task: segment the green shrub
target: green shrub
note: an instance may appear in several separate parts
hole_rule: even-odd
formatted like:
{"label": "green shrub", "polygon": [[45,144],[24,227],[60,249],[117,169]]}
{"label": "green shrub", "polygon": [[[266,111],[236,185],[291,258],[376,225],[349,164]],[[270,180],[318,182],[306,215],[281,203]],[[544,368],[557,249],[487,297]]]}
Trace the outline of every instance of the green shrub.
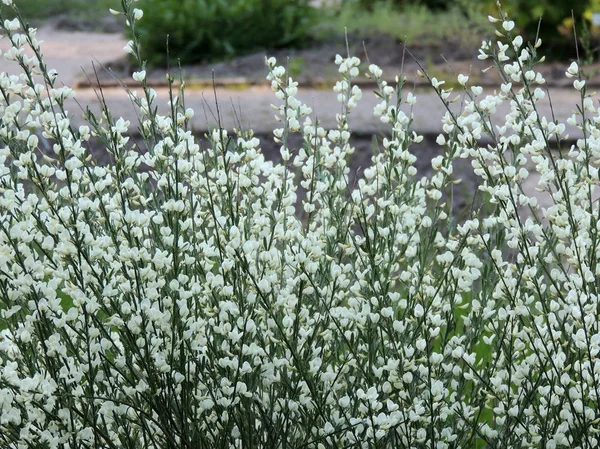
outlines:
{"label": "green shrub", "polygon": [[578,20],[582,18],[583,14],[590,4],[589,0],[504,0],[502,3],[504,9],[511,19],[519,23],[521,28],[525,30],[528,38],[533,39],[537,30],[539,24],[542,37],[553,38],[556,36],[558,27],[564,20],[572,17],[572,14]]}
{"label": "green shrub", "polygon": [[145,18],[136,29],[140,38],[143,57],[152,63],[161,64],[166,63],[167,35],[170,55],[173,59],[178,58],[184,63],[227,58],[254,50],[301,44],[306,37],[314,18],[314,9],[308,4],[309,0],[145,0],[144,5]]}
{"label": "green shrub", "polygon": [[[591,0],[502,0],[502,10],[512,19],[516,21],[527,39],[534,40],[539,27],[540,37],[546,42],[555,46],[560,42],[567,41],[558,32],[558,27],[567,19],[571,18],[572,12],[577,21],[581,19],[584,13],[591,5]],[[415,1],[407,0],[345,0],[343,4],[358,4],[363,10],[372,11],[382,5],[399,10],[414,7],[415,5],[427,7],[431,10],[461,7],[466,14],[476,10],[492,14],[497,10],[497,0],[419,0]],[[544,17],[540,25],[540,17]],[[569,41],[570,46],[573,41]]]}
{"label": "green shrub", "polygon": [[[320,22],[316,28],[319,35],[324,37],[330,34],[342,34],[345,29],[360,36],[375,33],[381,33],[392,36],[406,43],[410,46],[414,43],[425,45],[438,46],[443,43],[452,42],[465,48],[475,49],[479,45],[484,34],[484,26],[480,24],[485,19],[485,15],[470,16],[456,6],[449,7],[445,10],[439,10],[433,11],[422,5],[407,6],[399,10],[391,8],[382,1],[373,5],[372,9],[364,12],[357,3],[349,3],[333,13],[327,19]],[[469,27],[471,33],[464,33],[465,26]]]}
{"label": "green shrub", "polygon": [[22,15],[30,19],[35,18],[42,19],[61,14],[79,15],[82,14],[105,14],[107,9],[116,5],[119,1],[111,0],[16,0],[15,3]]}
{"label": "green shrub", "polygon": [[446,9],[454,5],[454,1],[440,0],[368,0],[346,0],[345,3],[358,3],[363,9],[371,11],[378,5],[385,3],[396,9],[401,9],[406,7],[423,6],[433,10],[438,9]]}

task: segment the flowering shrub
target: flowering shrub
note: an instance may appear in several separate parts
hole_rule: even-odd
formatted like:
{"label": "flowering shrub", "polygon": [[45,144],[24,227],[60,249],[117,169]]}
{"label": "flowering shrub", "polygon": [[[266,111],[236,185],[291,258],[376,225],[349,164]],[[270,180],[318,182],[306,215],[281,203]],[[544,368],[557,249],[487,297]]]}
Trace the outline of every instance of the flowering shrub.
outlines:
{"label": "flowering shrub", "polygon": [[[357,57],[336,57],[341,79],[335,86],[341,106],[337,129],[324,130],[297,98],[298,86],[272,58],[266,62],[281,124],[273,136],[281,145],[282,164],[266,161],[253,134],[216,129],[209,134],[210,146],[202,148],[187,127],[194,112],[185,108],[184,93],[171,90],[169,116],[156,114],[157,94],[146,85],[144,66],[133,76],[143,84],[143,94],[129,93],[141,113],[140,127],[148,152],[129,139],[130,124],[105,110],[100,116],[87,111],[88,126],[72,128],[64,105],[76,93],[60,85],[55,72],[45,67],[36,33],[20,18],[2,23],[13,47],[4,54],[22,66],[21,77],[1,75],[0,172],[0,448],[146,448],[315,448],[338,447],[389,448],[593,448],[598,446],[600,365],[598,204],[593,201],[600,155],[600,119],[575,62],[567,72],[582,100],[569,122],[583,134],[574,146],[564,147],[565,125],[538,114],[536,105],[545,95],[543,77],[535,71],[540,43],[528,46],[512,32],[514,24],[500,13],[498,46],[483,42],[479,58],[492,60],[504,79],[497,93],[488,95],[460,74],[466,100],[460,116],[448,109],[438,141],[445,151],[432,161],[433,176],[418,180],[410,145],[422,138],[410,130],[411,118],[402,108],[417,101],[400,76],[396,87],[386,84],[377,65],[368,67],[382,101],[373,111],[392,131],[355,188],[348,185],[352,111],[362,94],[352,80],[359,74]],[[448,193],[456,182],[452,165],[457,158],[470,158],[489,203],[462,223],[454,224]],[[540,176],[538,188],[552,194],[553,204],[543,209],[522,188],[530,161]],[[109,166],[95,165],[88,148],[91,136],[99,138],[113,159]],[[142,14],[132,0],[122,0],[123,13],[133,28]],[[453,100],[441,80],[429,80],[446,106]],[[512,108],[501,124],[493,120],[494,109],[507,101]],[[301,149],[287,145],[292,132],[304,136]],[[126,50],[139,57],[138,40],[132,39]],[[494,141],[485,148],[477,144],[484,136]],[[300,185],[307,194],[298,200]]]}

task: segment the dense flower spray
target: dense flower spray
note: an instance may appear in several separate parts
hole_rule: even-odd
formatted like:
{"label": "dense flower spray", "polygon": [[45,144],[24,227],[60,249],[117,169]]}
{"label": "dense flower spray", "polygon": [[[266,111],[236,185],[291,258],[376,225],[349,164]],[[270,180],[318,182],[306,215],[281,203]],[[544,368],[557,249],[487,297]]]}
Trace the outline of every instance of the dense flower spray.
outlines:
{"label": "dense flower spray", "polygon": [[[419,180],[410,146],[423,138],[411,130],[413,94],[405,91],[402,75],[390,86],[377,65],[368,66],[380,100],[373,113],[390,128],[382,147],[355,186],[349,184],[352,112],[363,95],[354,83],[361,61],[351,56],[335,58],[341,78],[334,88],[341,106],[336,129],[326,130],[297,97],[299,87],[273,58],[266,60],[279,125],[272,136],[280,145],[281,163],[266,161],[252,132],[214,129],[207,136],[210,145],[201,145],[188,127],[195,112],[185,107],[185,84],[170,89],[168,116],[157,114],[157,94],[148,84],[135,37],[123,49],[140,63],[132,78],[142,84],[142,91],[128,93],[139,109],[142,146],[131,139],[132,125],[103,107],[101,114],[86,111],[87,126],[73,128],[64,101],[75,96],[44,63],[36,32],[19,16],[2,24],[12,47],[3,55],[21,65],[21,76],[0,75],[0,448],[289,448],[361,447],[366,448],[594,448],[598,446],[600,369],[598,204],[594,201],[600,155],[600,117],[576,62],[566,72],[582,100],[568,123],[581,133],[575,145],[566,146],[565,125],[538,113],[537,105],[546,95],[543,76],[535,70],[540,42],[527,46],[503,13],[495,22],[499,41],[482,43],[479,58],[492,60],[503,81],[492,95],[463,75],[456,77],[466,99],[460,114],[452,112],[453,92],[433,77],[430,83],[448,109],[438,141],[444,152],[432,161],[433,175]],[[468,158],[480,180],[484,206],[458,223],[448,197],[457,181],[452,165],[459,158]],[[543,207],[521,187],[530,174],[539,175],[538,188],[550,194],[552,205]],[[123,14],[134,35],[144,2],[122,0]],[[100,141],[112,159],[104,166],[91,160],[90,139]],[[511,110],[499,122],[495,110],[507,102]],[[301,133],[302,146],[291,146],[290,134]]]}

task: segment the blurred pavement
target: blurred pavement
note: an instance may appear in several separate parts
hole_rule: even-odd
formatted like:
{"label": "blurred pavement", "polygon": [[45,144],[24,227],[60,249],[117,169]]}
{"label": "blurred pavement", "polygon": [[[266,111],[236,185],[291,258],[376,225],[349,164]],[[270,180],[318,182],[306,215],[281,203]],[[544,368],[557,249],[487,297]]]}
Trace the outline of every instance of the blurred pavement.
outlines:
{"label": "blurred pavement", "polygon": [[[58,71],[60,82],[71,87],[85,72],[93,79],[93,64],[106,64],[123,55],[123,51],[126,41],[120,34],[111,34],[88,32],[73,32],[55,29],[54,27],[47,26],[39,29],[37,35],[38,40],[42,41],[41,48],[47,67]],[[0,57],[0,72],[11,74],[21,74],[21,69],[12,61],[7,61],[4,57]],[[4,53],[12,45],[5,35],[0,40],[0,50]]]}

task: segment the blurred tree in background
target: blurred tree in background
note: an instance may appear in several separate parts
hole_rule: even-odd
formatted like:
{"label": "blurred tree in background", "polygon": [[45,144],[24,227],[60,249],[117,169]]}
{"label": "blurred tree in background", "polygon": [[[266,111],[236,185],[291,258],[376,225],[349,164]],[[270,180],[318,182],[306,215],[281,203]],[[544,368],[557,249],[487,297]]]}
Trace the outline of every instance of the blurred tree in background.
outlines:
{"label": "blurred tree in background", "polygon": [[343,3],[348,3],[357,2],[364,10],[371,10],[379,3],[387,3],[394,8],[403,8],[409,6],[411,7],[416,6],[424,6],[433,10],[438,9],[445,9],[451,6],[455,2],[446,0],[344,0]]}
{"label": "blurred tree in background", "polygon": [[143,56],[152,64],[165,64],[164,56],[167,48],[166,38],[168,34],[169,52],[172,57],[186,63],[224,59],[259,49],[301,45],[308,38],[315,14],[315,9],[309,5],[309,0],[144,0],[144,18],[137,24],[136,29],[141,39]]}
{"label": "blurred tree in background", "polygon": [[[75,15],[78,17],[89,15],[103,15],[112,7],[119,6],[119,3],[114,0],[13,0],[20,12],[26,19],[47,18],[63,14]],[[11,14],[10,9],[7,8],[9,15]]]}

